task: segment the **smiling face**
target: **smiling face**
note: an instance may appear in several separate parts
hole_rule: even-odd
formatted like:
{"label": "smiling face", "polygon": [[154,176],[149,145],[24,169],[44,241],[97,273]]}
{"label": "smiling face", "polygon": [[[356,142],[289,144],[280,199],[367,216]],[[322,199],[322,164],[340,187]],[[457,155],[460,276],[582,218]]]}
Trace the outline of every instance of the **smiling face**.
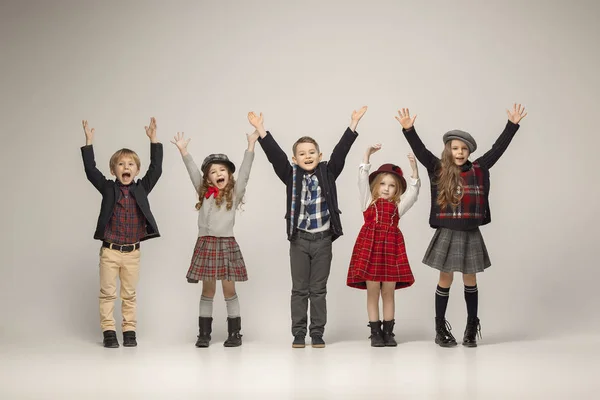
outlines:
{"label": "smiling face", "polygon": [[397,203],[399,203],[403,188],[402,184],[398,178],[394,174],[386,173],[379,173],[375,178],[371,184],[371,190],[372,198],[376,199],[380,198]]}
{"label": "smiling face", "polygon": [[322,153],[320,153],[317,147],[314,143],[304,142],[306,143],[297,143],[294,156],[292,157],[292,161],[304,170],[310,172],[314,170],[318,165],[322,158]]}
{"label": "smiling face", "polygon": [[468,160],[470,153],[469,149],[466,143],[460,140],[454,139],[450,142],[450,149],[454,163],[458,166],[464,165]]}
{"label": "smiling face", "polygon": [[230,172],[228,167],[224,164],[213,163],[209,167],[207,173],[208,181],[211,186],[216,186],[219,190],[223,190],[229,182],[230,178]]}
{"label": "smiling face", "polygon": [[134,179],[139,173],[139,168],[135,159],[131,156],[125,155],[120,157],[119,157],[114,165],[111,169],[111,174],[116,177],[119,182],[124,185],[128,185],[132,183]]}

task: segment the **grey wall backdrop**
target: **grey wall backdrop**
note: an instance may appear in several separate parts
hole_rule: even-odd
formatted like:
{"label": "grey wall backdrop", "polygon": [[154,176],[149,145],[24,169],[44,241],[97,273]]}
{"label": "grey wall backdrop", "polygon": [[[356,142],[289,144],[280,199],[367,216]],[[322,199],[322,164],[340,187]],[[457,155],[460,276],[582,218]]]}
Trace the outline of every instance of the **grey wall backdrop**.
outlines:
{"label": "grey wall backdrop", "polygon": [[[2,179],[0,257],[0,338],[6,342],[29,337],[46,340],[76,337],[98,340],[98,243],[92,237],[101,198],[84,176],[79,147],[85,143],[80,121],[85,118],[96,129],[95,148],[99,168],[108,176],[108,157],[120,147],[131,147],[141,155],[143,175],[149,163],[149,144],[143,128],[152,116],[157,118],[159,139],[165,145],[164,174],[149,199],[163,237],[143,243],[138,329],[145,339],[194,340],[200,286],[186,283],[185,276],[197,233],[194,191],[177,150],[169,141],[178,130],[192,138],[189,149],[199,163],[210,152],[224,152],[239,164],[246,145],[247,111],[264,112],[266,125],[286,151],[301,134],[315,136],[327,158],[349,121],[352,110],[368,104],[369,110],[358,127],[359,135],[338,183],[345,235],[336,242],[329,286],[329,339],[366,339],[366,293],[345,287],[347,268],[355,238],[362,223],[356,187],[357,168],[367,144],[381,142],[385,148],[373,157],[373,163],[395,162],[406,168],[409,149],[393,116],[399,107],[410,107],[423,140],[434,153],[442,152],[441,134],[453,127],[470,131],[478,141],[481,153],[490,147],[506,123],[506,108],[521,101],[529,113],[511,146],[492,171],[492,224],[482,228],[494,266],[479,277],[483,333],[499,340],[594,332],[599,328],[597,282],[598,177],[596,172],[598,139],[600,5],[595,1],[501,2],[244,2],[240,1],[162,2],[3,1],[0,7],[0,117]],[[289,246],[284,234],[285,188],[277,179],[259,146],[243,211],[238,216],[235,231],[249,269],[250,280],[239,287],[246,339],[289,340]],[[396,294],[399,336],[430,339],[433,322],[433,296],[438,274],[420,262],[433,231],[427,224],[429,204],[428,179],[422,166],[423,189],[418,202],[401,222],[417,284]],[[461,332],[465,313],[460,276],[455,277],[448,317]],[[225,331],[225,308],[219,288],[215,309],[216,331]]]}

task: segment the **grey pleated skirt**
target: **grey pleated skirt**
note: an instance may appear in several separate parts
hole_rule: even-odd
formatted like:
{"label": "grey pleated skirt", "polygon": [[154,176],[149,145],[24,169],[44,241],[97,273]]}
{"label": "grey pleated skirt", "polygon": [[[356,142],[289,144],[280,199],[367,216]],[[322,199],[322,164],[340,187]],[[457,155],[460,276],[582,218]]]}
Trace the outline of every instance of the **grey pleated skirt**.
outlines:
{"label": "grey pleated skirt", "polygon": [[434,234],[423,259],[423,263],[442,272],[459,272],[467,274],[473,274],[481,272],[492,265],[481,233],[479,229],[467,231],[459,231],[446,228],[438,228]]}

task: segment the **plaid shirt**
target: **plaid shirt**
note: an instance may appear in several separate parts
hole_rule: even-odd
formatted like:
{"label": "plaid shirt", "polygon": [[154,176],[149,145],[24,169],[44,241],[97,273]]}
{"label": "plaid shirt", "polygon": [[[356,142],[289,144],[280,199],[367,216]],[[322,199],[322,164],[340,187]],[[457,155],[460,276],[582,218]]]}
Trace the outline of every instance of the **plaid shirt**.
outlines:
{"label": "plaid shirt", "polygon": [[442,213],[438,205],[435,211],[436,217],[441,219],[452,218],[461,218],[477,220],[480,224],[485,218],[486,214],[486,207],[484,185],[484,174],[479,164],[475,162],[468,171],[461,172],[461,177],[464,183],[463,185],[458,187],[457,191],[463,193],[461,201],[454,211],[451,207],[447,207]]}
{"label": "plaid shirt", "polygon": [[324,196],[322,196],[318,179],[314,173],[312,174],[305,174],[302,181],[302,190],[300,196],[300,208],[298,216],[298,228],[304,230],[313,230],[321,228],[329,221],[330,215]]}
{"label": "plaid shirt", "polygon": [[113,213],[105,230],[104,239],[109,242],[117,244],[131,244],[139,242],[141,238],[145,235],[146,227],[146,220],[143,214],[137,205],[135,200],[130,194],[129,187],[123,185],[117,181],[117,185],[119,189],[119,197],[114,208]]}

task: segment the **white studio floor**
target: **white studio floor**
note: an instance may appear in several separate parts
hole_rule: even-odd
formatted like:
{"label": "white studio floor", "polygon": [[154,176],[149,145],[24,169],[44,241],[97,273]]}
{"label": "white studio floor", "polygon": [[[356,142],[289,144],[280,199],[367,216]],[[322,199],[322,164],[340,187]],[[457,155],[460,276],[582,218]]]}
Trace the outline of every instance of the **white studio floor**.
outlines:
{"label": "white studio floor", "polygon": [[279,338],[276,343],[246,339],[241,348],[224,348],[220,337],[214,338],[209,349],[195,349],[193,339],[188,343],[165,343],[140,340],[137,348],[104,349],[99,342],[71,339],[51,344],[0,344],[0,399],[285,399],[598,399],[600,391],[600,335],[565,337],[522,341],[498,337],[484,338],[477,349],[457,348],[441,349],[431,341],[419,340],[401,342],[397,348],[370,348],[368,340],[332,342],[324,349],[291,349],[290,340]]}

